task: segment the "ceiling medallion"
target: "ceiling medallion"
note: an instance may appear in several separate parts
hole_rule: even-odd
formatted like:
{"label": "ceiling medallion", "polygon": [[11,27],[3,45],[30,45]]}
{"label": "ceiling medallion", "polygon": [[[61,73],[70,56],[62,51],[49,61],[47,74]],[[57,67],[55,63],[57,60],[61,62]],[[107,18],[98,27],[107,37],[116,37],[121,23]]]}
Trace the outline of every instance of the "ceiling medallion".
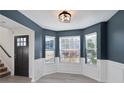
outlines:
{"label": "ceiling medallion", "polygon": [[66,23],[70,23],[71,19],[71,14],[69,12],[65,11],[61,12],[58,16],[60,22]]}

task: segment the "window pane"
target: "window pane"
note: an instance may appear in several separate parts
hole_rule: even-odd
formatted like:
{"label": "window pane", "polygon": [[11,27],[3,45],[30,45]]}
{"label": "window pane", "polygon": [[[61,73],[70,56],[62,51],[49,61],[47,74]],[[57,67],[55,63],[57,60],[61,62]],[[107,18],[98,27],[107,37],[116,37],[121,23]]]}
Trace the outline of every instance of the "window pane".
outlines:
{"label": "window pane", "polygon": [[79,48],[80,44],[80,36],[72,36],[74,37],[71,36],[69,37],[60,37],[60,61],[63,62],[78,63],[80,62],[80,46]]}
{"label": "window pane", "polygon": [[20,42],[20,38],[17,38],[17,42]]}
{"label": "window pane", "polygon": [[21,38],[21,41],[23,41],[23,38]]}
{"label": "window pane", "polygon": [[26,41],[26,38],[23,38],[24,41]]}
{"label": "window pane", "polygon": [[20,46],[20,43],[18,41],[17,46]]}
{"label": "window pane", "polygon": [[23,46],[23,42],[22,43],[21,41],[20,46]]}
{"label": "window pane", "polygon": [[54,62],[55,54],[55,37],[50,36],[46,36],[45,39],[45,52],[46,62],[52,62],[53,63]]}
{"label": "window pane", "polygon": [[23,42],[23,46],[26,46],[26,42]]}

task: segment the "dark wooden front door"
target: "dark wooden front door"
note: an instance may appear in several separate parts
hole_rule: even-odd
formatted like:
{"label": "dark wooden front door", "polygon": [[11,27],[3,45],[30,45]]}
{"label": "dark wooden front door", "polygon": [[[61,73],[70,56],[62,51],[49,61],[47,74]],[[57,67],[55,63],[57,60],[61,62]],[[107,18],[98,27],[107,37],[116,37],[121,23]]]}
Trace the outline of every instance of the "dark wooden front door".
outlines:
{"label": "dark wooden front door", "polygon": [[26,34],[26,36],[16,36],[15,39],[15,75],[22,76],[28,76],[29,74],[29,38]]}

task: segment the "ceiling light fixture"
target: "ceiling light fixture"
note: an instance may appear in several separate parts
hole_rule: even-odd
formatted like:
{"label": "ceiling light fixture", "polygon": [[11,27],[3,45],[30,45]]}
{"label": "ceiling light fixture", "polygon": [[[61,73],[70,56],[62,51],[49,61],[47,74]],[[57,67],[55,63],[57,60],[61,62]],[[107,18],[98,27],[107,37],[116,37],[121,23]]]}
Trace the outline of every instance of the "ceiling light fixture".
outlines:
{"label": "ceiling light fixture", "polygon": [[58,16],[60,22],[66,23],[70,23],[71,19],[71,14],[69,12],[65,11],[61,12]]}

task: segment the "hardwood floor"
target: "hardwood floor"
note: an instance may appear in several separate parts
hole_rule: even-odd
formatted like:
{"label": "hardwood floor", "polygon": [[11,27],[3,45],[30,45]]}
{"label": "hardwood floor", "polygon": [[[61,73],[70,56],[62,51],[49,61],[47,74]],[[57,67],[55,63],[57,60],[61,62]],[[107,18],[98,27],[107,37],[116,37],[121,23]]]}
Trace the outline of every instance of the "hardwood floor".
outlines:
{"label": "hardwood floor", "polygon": [[[33,83],[100,83],[97,81],[82,75],[73,74],[61,73],[55,73],[53,74],[52,74],[44,76],[37,81]],[[6,76],[8,77],[0,78],[0,83],[31,83],[31,79],[27,78],[28,77],[14,76]]]}
{"label": "hardwood floor", "polygon": [[41,78],[37,81],[35,82],[40,83],[99,83],[97,81],[82,75],[73,74],[61,73],[55,73],[53,74],[47,75]]}

